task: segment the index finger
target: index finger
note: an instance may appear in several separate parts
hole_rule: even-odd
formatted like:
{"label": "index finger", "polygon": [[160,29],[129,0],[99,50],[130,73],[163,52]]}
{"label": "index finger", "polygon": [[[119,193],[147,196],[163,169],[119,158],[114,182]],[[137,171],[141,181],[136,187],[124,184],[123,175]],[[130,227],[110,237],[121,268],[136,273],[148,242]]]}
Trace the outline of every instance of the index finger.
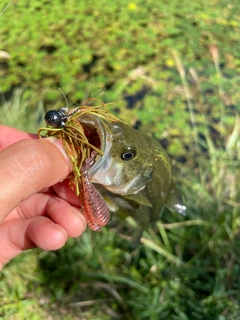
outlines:
{"label": "index finger", "polygon": [[[41,190],[49,187],[66,178],[70,172],[71,169],[69,161],[59,140],[53,140],[49,138],[45,139],[27,139],[27,138],[10,145],[0,152],[0,204],[1,208],[0,213],[0,222],[21,202]],[[9,142],[3,141],[4,147]]]}
{"label": "index finger", "polygon": [[39,137],[35,134],[31,134],[5,125],[0,125],[0,150],[4,149],[9,146],[16,142],[26,139],[36,139]]}

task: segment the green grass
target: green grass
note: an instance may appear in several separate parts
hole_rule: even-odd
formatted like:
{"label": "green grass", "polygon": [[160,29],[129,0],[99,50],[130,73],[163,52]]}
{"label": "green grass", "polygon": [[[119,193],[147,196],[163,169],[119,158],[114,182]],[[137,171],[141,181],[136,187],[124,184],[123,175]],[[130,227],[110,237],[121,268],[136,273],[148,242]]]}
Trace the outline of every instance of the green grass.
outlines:
{"label": "green grass", "polygon": [[[187,213],[185,217],[166,209],[163,213],[161,221],[144,232],[140,245],[133,252],[130,247],[130,236],[135,225],[130,218],[103,229],[102,233],[95,233],[89,230],[79,239],[70,239],[64,248],[55,252],[42,252],[34,250],[15,259],[1,272],[0,309],[0,316],[4,319],[25,319],[24,312],[35,319],[39,319],[49,313],[54,319],[115,319],[204,319],[238,319],[240,315],[239,300],[240,302],[239,209],[238,199],[239,191],[239,153],[238,149],[240,121],[237,114],[229,115],[221,101],[225,93],[221,91],[220,82],[211,84],[222,94],[215,97],[218,101],[214,114],[219,121],[213,122],[211,117],[207,117],[205,112],[199,113],[194,112],[199,106],[190,90],[190,83],[187,77],[180,57],[175,53],[176,64],[182,80],[187,113],[191,122],[192,131],[188,141],[189,149],[186,164],[180,164],[177,159],[173,159],[177,172],[175,176],[184,198],[184,203],[187,207]],[[22,128],[29,125],[28,129],[39,122],[39,117],[43,112],[40,102],[37,112],[28,113],[28,105],[23,92],[16,92],[12,100],[4,103],[2,107],[5,112],[5,121]],[[31,121],[26,121],[26,113]],[[21,109],[21,118],[17,117]]]}
{"label": "green grass", "polygon": [[[35,108],[41,96],[45,109],[60,107],[65,103],[57,88],[60,87],[67,96],[70,103],[80,103],[89,96],[95,96],[105,85],[109,89],[100,96],[105,103],[113,101],[112,111],[132,125],[137,125],[144,131],[149,132],[150,127],[154,128],[153,133],[157,139],[162,138],[163,131],[171,145],[168,151],[173,156],[185,157],[189,136],[192,132],[188,114],[185,110],[185,96],[173,53],[173,49],[178,53],[186,69],[186,76],[189,81],[190,90],[194,91],[195,99],[200,99],[195,106],[197,113],[204,111],[217,115],[219,99],[218,85],[220,80],[220,93],[225,92],[225,102],[229,121],[235,121],[229,117],[232,104],[238,111],[240,57],[237,43],[240,20],[240,9],[237,1],[217,0],[210,2],[206,0],[194,1],[184,0],[179,6],[179,1],[144,1],[138,0],[131,2],[125,0],[119,5],[112,1],[76,1],[48,0],[41,4],[37,0],[31,1],[15,1],[0,18],[0,36],[1,50],[11,55],[9,59],[0,56],[0,92],[9,94],[18,86],[27,90],[29,98],[29,108]],[[213,45],[217,45],[220,55],[221,78],[216,70],[209,47]],[[183,130],[186,137],[181,134]]]}
{"label": "green grass", "polygon": [[[204,2],[199,3],[184,1],[180,9],[177,1],[156,6],[150,0],[144,5],[141,1],[123,2],[121,9],[113,2],[102,3],[93,1],[88,13],[86,2],[81,2],[81,13],[76,19],[83,22],[83,32],[77,36],[84,38],[81,65],[88,54],[93,54],[98,50],[99,56],[89,75],[77,86],[79,79],[67,62],[77,51],[71,53],[61,45],[62,38],[57,38],[44,19],[43,30],[53,38],[45,38],[45,33],[37,29],[29,48],[29,58],[33,49],[37,52],[39,45],[36,34],[42,39],[59,43],[59,52],[55,53],[56,63],[61,70],[60,51],[66,52],[63,62],[69,70],[61,71],[60,87],[66,93],[70,103],[78,101],[111,82],[112,86],[98,97],[105,102],[113,101],[111,111],[132,125],[140,124],[140,129],[151,134],[163,143],[173,160],[175,176],[187,207],[187,213],[184,217],[166,208],[160,221],[144,232],[141,243],[135,250],[131,250],[130,240],[135,224],[130,218],[111,224],[98,234],[88,230],[78,239],[70,239],[64,248],[55,252],[29,251],[10,262],[0,274],[0,319],[22,319],[31,318],[108,320],[112,319],[213,320],[236,320],[240,318],[240,244],[239,229],[240,225],[239,202],[239,131],[240,127],[239,110],[239,63],[238,40],[239,19],[237,3],[224,1]],[[15,90],[11,98],[6,100],[1,96],[2,122],[32,132],[37,132],[50,101],[54,109],[66,103],[53,83],[59,70],[47,66],[55,75],[47,77],[41,69],[41,80],[34,82],[30,71],[27,88]],[[21,12],[20,24],[24,25],[33,11],[36,20],[44,17],[62,16],[53,26],[64,30],[64,39],[69,39],[69,31],[73,33],[71,42],[77,41],[75,29],[67,28],[67,14],[74,15],[79,8],[74,1],[62,2],[61,11],[57,1],[47,2],[41,10],[33,9],[34,3],[26,10],[25,1],[19,1],[14,7],[17,12]],[[17,23],[10,29],[8,24],[4,27],[10,35],[7,45],[15,50],[17,45],[12,34],[17,31]],[[163,23],[161,41],[156,42],[156,36],[159,26],[156,22],[160,15]],[[21,46],[28,42],[33,22],[22,36]],[[25,71],[13,69],[9,74],[25,77]],[[133,32],[138,34],[134,47],[129,41]],[[146,29],[145,25],[149,21],[146,13],[149,9],[153,18]],[[16,51],[13,64],[23,56]],[[5,22],[11,15],[9,9],[4,16]],[[145,49],[144,39],[148,39],[150,48]],[[106,32],[99,36],[101,26]],[[29,67],[34,67],[38,57]],[[141,54],[135,54],[138,47]]]}

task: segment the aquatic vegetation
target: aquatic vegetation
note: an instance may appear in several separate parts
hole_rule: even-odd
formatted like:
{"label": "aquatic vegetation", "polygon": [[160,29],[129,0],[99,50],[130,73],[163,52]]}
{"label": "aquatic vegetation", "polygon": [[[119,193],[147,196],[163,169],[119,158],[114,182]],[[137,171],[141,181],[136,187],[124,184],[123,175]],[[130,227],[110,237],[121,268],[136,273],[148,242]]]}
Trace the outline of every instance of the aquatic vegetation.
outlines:
{"label": "aquatic vegetation", "polygon": [[[239,46],[239,3],[226,0],[207,1],[146,1],[122,1],[120,7],[117,2],[101,1],[83,2],[71,1],[45,1],[43,6],[36,0],[31,1],[21,0],[8,8],[0,18],[1,30],[0,34],[2,49],[9,54],[8,58],[0,57],[0,92],[7,92],[6,96],[1,95],[1,122],[35,133],[47,110],[60,108],[62,101],[56,88],[60,86],[71,100],[79,103],[107,84],[108,90],[104,92],[103,101],[118,101],[109,107],[110,112],[117,115],[130,125],[152,135],[160,142],[171,156],[174,166],[174,178],[180,182],[182,192],[188,209],[185,217],[166,209],[157,225],[144,231],[140,246],[131,251],[129,235],[138,224],[130,217],[119,223],[112,221],[100,234],[87,230],[80,239],[69,239],[65,247],[56,252],[28,251],[11,262],[0,274],[0,316],[4,319],[25,319],[26,315],[37,320],[46,317],[71,320],[81,318],[92,320],[132,319],[191,320],[233,320],[240,319],[239,196],[239,107],[240,103],[239,78],[240,65]],[[10,88],[19,84],[26,89],[21,93],[17,90],[9,97]]]}

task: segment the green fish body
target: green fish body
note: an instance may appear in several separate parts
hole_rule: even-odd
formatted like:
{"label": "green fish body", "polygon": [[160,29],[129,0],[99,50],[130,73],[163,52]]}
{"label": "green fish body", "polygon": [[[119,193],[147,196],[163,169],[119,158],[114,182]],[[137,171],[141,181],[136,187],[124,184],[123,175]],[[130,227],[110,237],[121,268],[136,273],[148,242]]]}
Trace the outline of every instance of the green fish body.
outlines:
{"label": "green fish body", "polygon": [[138,223],[141,230],[154,221],[157,221],[171,189],[172,179],[172,171],[171,162],[166,152],[160,144],[151,137],[144,133],[134,129],[122,122],[115,122],[113,123],[105,122],[95,115],[82,115],[78,120],[83,126],[94,127],[99,137],[100,143],[100,147],[104,155],[99,157],[89,171],[90,176],[93,183],[103,196],[107,203],[111,211],[123,216],[132,216]]}

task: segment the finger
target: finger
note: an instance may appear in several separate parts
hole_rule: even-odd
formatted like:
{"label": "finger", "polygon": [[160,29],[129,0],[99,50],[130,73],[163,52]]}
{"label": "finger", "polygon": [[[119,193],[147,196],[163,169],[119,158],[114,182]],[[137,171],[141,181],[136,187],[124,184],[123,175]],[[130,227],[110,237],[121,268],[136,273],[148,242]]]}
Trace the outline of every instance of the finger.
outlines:
{"label": "finger", "polygon": [[67,202],[55,196],[39,193],[41,194],[36,194],[20,204],[19,208],[17,211],[18,215],[15,214],[15,218],[11,215],[4,220],[7,221],[14,219],[30,218],[36,216],[44,215],[49,217],[53,221],[63,227],[66,231],[69,237],[78,237],[83,233],[86,228],[86,222],[84,217],[78,208],[72,206]]}
{"label": "finger", "polygon": [[67,240],[68,236],[65,230],[60,226],[54,223],[49,219],[45,217],[35,217],[28,220],[24,219],[8,221],[0,226],[0,270],[4,264],[25,250],[36,247],[36,246],[41,248],[44,250],[55,250],[60,248],[64,245]]}
{"label": "finger", "polygon": [[71,187],[70,182],[69,180],[65,180],[53,186],[53,188],[57,195],[61,198],[67,201],[75,206],[79,207],[80,203],[80,199],[76,196],[76,194]]}
{"label": "finger", "polygon": [[0,204],[1,208],[0,215],[0,222],[21,202],[42,189],[53,185],[67,177],[70,171],[70,164],[67,156],[64,151],[63,147],[60,145],[60,141],[56,139],[53,141],[48,138],[47,139],[35,140],[22,140],[8,147],[0,152],[0,182]]}
{"label": "finger", "polygon": [[23,131],[21,131],[17,129],[2,125],[0,125],[0,150],[4,149],[12,144],[21,140],[28,139],[37,139],[37,135],[33,134],[30,134]]}

